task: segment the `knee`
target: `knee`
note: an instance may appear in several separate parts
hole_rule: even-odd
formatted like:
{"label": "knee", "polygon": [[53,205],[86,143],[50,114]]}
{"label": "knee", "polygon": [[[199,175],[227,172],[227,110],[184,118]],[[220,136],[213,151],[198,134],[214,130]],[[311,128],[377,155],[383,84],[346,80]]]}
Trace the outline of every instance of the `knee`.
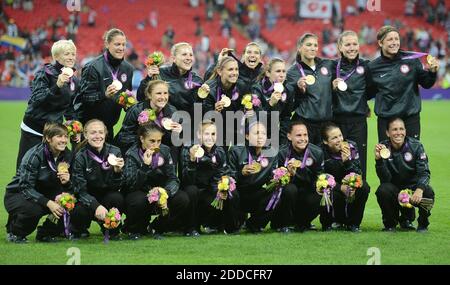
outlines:
{"label": "knee", "polygon": [[143,209],[148,202],[145,193],[140,191],[136,191],[131,193],[130,193],[126,196],[125,201],[125,206],[127,210],[138,210]]}
{"label": "knee", "polygon": [[283,190],[283,198],[288,199],[294,201],[296,198],[298,193],[296,192],[298,191],[296,186],[292,184],[288,184]]}
{"label": "knee", "polygon": [[198,197],[199,191],[198,187],[195,185],[189,185],[183,189],[186,194],[187,194],[190,199],[196,199]]}
{"label": "knee", "polygon": [[188,194],[182,191],[178,191],[173,197],[169,198],[169,203],[170,201],[172,205],[176,205],[178,207],[182,207],[180,208],[187,207],[189,204],[189,198]]}
{"label": "knee", "polygon": [[390,183],[382,183],[378,188],[376,192],[376,196],[379,198],[384,198],[394,196],[397,190],[398,190],[396,186]]}

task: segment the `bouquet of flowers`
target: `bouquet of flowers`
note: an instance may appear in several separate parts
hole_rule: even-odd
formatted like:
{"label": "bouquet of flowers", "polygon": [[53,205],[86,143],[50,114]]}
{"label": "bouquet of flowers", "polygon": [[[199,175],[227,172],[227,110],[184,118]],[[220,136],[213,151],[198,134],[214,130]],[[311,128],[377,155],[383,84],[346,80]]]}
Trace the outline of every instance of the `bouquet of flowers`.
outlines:
{"label": "bouquet of flowers", "polygon": [[121,215],[120,211],[116,208],[112,207],[108,212],[105,217],[103,225],[106,230],[105,231],[104,237],[104,241],[106,244],[109,240],[109,230],[117,228],[124,219],[126,215]]}
{"label": "bouquet of flowers", "polygon": [[355,195],[349,196],[351,188],[352,189],[356,189],[361,188],[363,184],[362,181],[362,176],[356,173],[352,172],[343,177],[342,184],[347,186],[347,190],[346,194],[347,198],[347,202],[350,203],[354,201],[355,197]]}
{"label": "bouquet of flowers", "polygon": [[290,174],[287,168],[285,167],[278,167],[280,168],[276,168],[273,172],[273,178],[270,180],[269,184],[265,184],[263,185],[263,189],[273,192],[273,194],[267,206],[266,207],[266,211],[268,211],[272,208],[275,208],[279,201],[281,196],[282,188],[283,187],[287,185],[290,181]]}
{"label": "bouquet of flowers", "polygon": [[168,195],[166,190],[164,188],[160,187],[155,187],[151,189],[147,195],[147,198],[150,204],[154,203],[156,202],[161,209],[163,217],[169,213],[169,209],[167,206]]}
{"label": "bouquet of flowers", "polygon": [[[148,56],[146,61],[145,64],[148,67],[153,65],[160,66],[164,63],[165,59],[163,53],[159,51],[155,51]],[[152,79],[160,79],[160,77],[157,73],[157,75],[152,76]]]}
{"label": "bouquet of flowers", "polygon": [[139,115],[137,120],[139,125],[142,125],[150,121],[155,121],[157,117],[156,114],[156,112],[152,109],[144,109]]}
{"label": "bouquet of flowers", "polygon": [[232,197],[232,192],[235,191],[236,187],[236,183],[235,179],[229,176],[222,176],[218,183],[218,188],[217,192],[216,197],[211,204],[215,209],[222,210],[223,208],[223,201],[227,199],[228,196]]}
{"label": "bouquet of flowers", "polygon": [[[410,203],[410,199],[413,194],[412,190],[410,189],[404,189],[399,192],[398,197],[399,204],[403,207],[410,208],[414,206]],[[427,211],[431,210],[434,204],[434,200],[429,198],[422,198],[418,206]]]}
{"label": "bouquet of flowers", "polygon": [[64,124],[66,127],[68,132],[68,136],[72,139],[74,139],[77,135],[82,133],[83,129],[83,127],[82,123],[76,120],[68,120],[64,122]]}
{"label": "bouquet of flowers", "polygon": [[318,194],[322,196],[322,199],[320,205],[322,206],[326,206],[327,208],[328,213],[332,205],[331,192],[333,187],[334,188],[336,184],[335,180],[333,176],[329,174],[320,174],[316,183],[316,190]]}
{"label": "bouquet of flowers", "polygon": [[120,93],[117,99],[117,103],[122,106],[123,106],[125,110],[126,110],[136,104],[137,102],[136,98],[134,96],[131,91],[127,90]]}
{"label": "bouquet of flowers", "polygon": [[[63,220],[64,222],[64,231],[67,238],[70,234],[70,212],[74,209],[76,201],[76,198],[72,195],[68,193],[64,192],[56,196],[55,201],[59,205],[64,208]],[[57,222],[57,218],[55,217],[55,218]]]}
{"label": "bouquet of flowers", "polygon": [[242,100],[241,103],[245,108],[247,110],[252,110],[254,106],[255,107],[259,107],[261,104],[261,102],[257,95],[253,94],[248,94],[244,95]]}

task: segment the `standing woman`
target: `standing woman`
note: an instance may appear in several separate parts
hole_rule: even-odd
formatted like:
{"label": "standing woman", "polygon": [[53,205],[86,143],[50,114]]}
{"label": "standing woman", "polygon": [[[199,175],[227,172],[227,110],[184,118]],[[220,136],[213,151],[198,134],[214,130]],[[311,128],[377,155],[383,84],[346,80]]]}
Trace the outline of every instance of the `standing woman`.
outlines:
{"label": "standing woman", "polygon": [[419,85],[427,89],[431,88],[436,81],[439,64],[438,60],[431,57],[427,57],[428,65],[428,70],[425,70],[419,58],[426,54],[400,50],[400,36],[398,30],[391,26],[384,26],[378,31],[377,38],[381,55],[367,65],[371,73],[371,82],[375,99],[375,112],[378,117],[377,121],[378,129],[378,140],[382,141],[387,139],[385,131],[385,127],[389,119],[393,117],[399,117],[403,119],[407,132],[407,136],[420,140],[420,122],[421,100],[419,89]]}
{"label": "standing woman", "polygon": [[86,64],[82,71],[81,85],[79,94],[82,104],[81,120],[84,123],[92,119],[100,119],[106,126],[108,131],[107,142],[112,142],[114,136],[113,131],[113,127],[119,120],[122,107],[118,102],[118,97],[120,93],[126,90],[132,91],[132,80],[133,68],[131,64],[124,60],[125,54],[126,38],[124,33],[120,29],[113,28],[105,33],[104,37],[105,51],[95,59]]}
{"label": "standing woman", "polygon": [[294,112],[293,120],[301,119],[306,125],[308,129],[309,139],[310,142],[317,145],[321,143],[320,129],[321,124],[332,119],[332,79],[333,61],[326,59],[317,58],[318,48],[318,39],[316,35],[307,33],[300,37],[297,44],[297,52],[296,63],[289,68],[287,75],[287,87],[294,92],[295,96]]}
{"label": "standing woman", "polygon": [[[152,224],[152,229],[155,230],[155,238],[159,238],[161,234],[167,231],[175,231],[183,228],[189,203],[188,195],[185,192],[179,191],[179,180],[176,175],[175,166],[172,159],[169,148],[161,143],[163,132],[159,126],[153,123],[149,123],[139,127],[137,132],[139,139],[138,143],[132,146],[126,154],[126,165],[124,173],[127,192],[125,201],[127,217],[126,222],[126,232],[128,232],[130,239],[134,240],[139,239],[142,234],[148,233],[148,227],[152,214],[161,214]],[[157,203],[150,204],[147,195],[152,188],[161,187],[167,191],[168,197],[166,205],[157,206]],[[169,211],[167,215],[162,214],[160,210],[167,207]]]}
{"label": "standing woman", "polygon": [[[283,145],[287,143],[287,131],[289,126],[293,103],[293,94],[287,90],[284,85],[286,77],[286,66],[284,60],[277,58],[273,58],[265,67],[257,83],[252,86],[252,93],[258,95],[262,103],[262,110],[267,112],[267,121],[268,137],[273,140],[273,136],[279,136],[279,144]],[[271,112],[279,112],[279,133],[272,133],[272,121]]]}
{"label": "standing woman", "polygon": [[280,196],[276,197],[276,194],[263,189],[263,185],[269,182],[273,176],[273,171],[277,165],[277,156],[266,156],[265,153],[269,149],[265,146],[267,138],[266,127],[261,123],[257,122],[250,125],[246,133],[246,146],[232,146],[229,151],[229,160],[231,171],[231,176],[236,179],[236,189],[239,194],[242,213],[250,213],[250,217],[246,222],[247,229],[251,232],[255,233],[260,232],[265,228],[269,221],[271,222],[271,228],[284,233],[289,233],[291,229],[287,228],[293,223],[293,215],[296,198],[296,192],[294,188],[290,187],[286,187],[281,190]]}
{"label": "standing woman", "polygon": [[[226,122],[226,112],[229,111],[235,112],[243,109],[241,102],[243,96],[251,91],[251,86],[245,84],[245,83],[238,81],[239,72],[238,63],[234,58],[227,56],[221,59],[218,63],[213,74],[209,80],[202,85],[201,89],[205,90],[208,94],[203,103],[203,112],[214,111],[219,112],[223,122],[222,126],[218,128],[223,130],[223,146],[228,145],[231,140],[236,144],[235,140],[237,132],[239,122],[233,121],[233,125],[229,126]],[[229,136],[233,135],[233,139]],[[227,138],[227,132],[229,135]]]}
{"label": "standing woman", "polygon": [[199,144],[183,147],[182,156],[182,180],[183,190],[189,197],[190,202],[189,219],[186,225],[185,231],[187,235],[195,237],[199,235],[201,225],[211,227],[224,228],[227,232],[235,230],[234,226],[237,222],[237,212],[239,209],[239,201],[237,195],[230,196],[223,201],[224,205],[221,211],[214,208],[210,205],[216,197],[217,193],[218,184],[222,176],[229,175],[226,152],[223,147],[216,145],[217,135],[217,128],[213,121],[205,120],[201,124],[198,133]]}
{"label": "standing woman", "polygon": [[28,150],[23,159],[19,169],[12,182],[7,185],[4,201],[5,207],[9,215],[8,222],[6,226],[8,241],[12,242],[21,243],[27,242],[26,236],[32,233],[36,228],[42,216],[52,214],[60,219],[57,225],[53,224],[50,220],[46,219],[43,225],[38,227],[37,231],[36,240],[43,242],[54,242],[59,234],[63,232],[63,218],[64,210],[59,204],[54,201],[56,196],[64,192],[72,192],[72,184],[70,180],[71,176],[68,170],[68,166],[71,162],[72,158],[70,151],[66,148],[68,141],[67,128],[60,123],[47,123],[44,128],[42,142]]}
{"label": "standing woman", "polygon": [[[155,113],[154,120],[153,122],[163,129],[163,136],[162,143],[171,148],[174,161],[178,161],[178,148],[174,147],[171,141],[171,137],[172,131],[180,133],[182,129],[181,125],[179,123],[173,122],[170,126],[171,131],[163,127],[162,121],[166,118],[170,119],[175,111],[176,111],[174,107],[168,103],[170,99],[169,92],[170,88],[167,82],[160,80],[153,80],[155,81],[150,81],[145,90],[146,100],[135,105],[128,110],[122,125],[121,129],[115,138],[116,145],[120,147],[122,153],[125,153],[131,146],[139,141],[137,130],[140,124],[147,123],[144,117],[139,116],[143,110],[150,109]],[[151,119],[147,118],[149,123]]]}
{"label": "standing woman", "polygon": [[172,46],[171,51],[171,60],[173,61],[172,65],[159,68],[158,66],[154,65],[147,67],[148,76],[142,80],[137,93],[137,97],[138,101],[142,101],[146,99],[146,95],[145,91],[148,84],[152,79],[152,76],[159,75],[161,80],[163,80],[169,83],[169,93],[171,94],[169,103],[178,110],[188,112],[191,118],[191,129],[193,129],[194,113],[194,103],[202,103],[197,96],[197,89],[203,84],[203,80],[191,69],[195,60],[192,47],[189,43],[181,42]]}
{"label": "standing woman", "polygon": [[34,146],[42,142],[44,126],[46,122],[55,122],[62,123],[64,114],[69,119],[74,119],[74,111],[73,102],[80,82],[75,74],[74,66],[76,62],[76,48],[74,44],[71,40],[60,40],[53,44],[52,49],[53,64],[46,64],[42,69],[38,71],[31,85],[32,92],[21,126],[21,135],[18,155],[16,165],[16,171],[18,169],[23,157],[28,150]]}
{"label": "standing woman", "polygon": [[335,68],[333,68],[333,109],[334,121],[339,127],[344,137],[355,142],[359,150],[362,173],[364,180],[366,176],[367,146],[367,123],[366,119],[369,111],[367,101],[369,97],[367,93],[368,71],[367,65],[369,61],[359,58],[359,48],[358,35],[352,31],[345,31],[339,36],[337,45],[340,52],[341,58],[335,60]]}
{"label": "standing woman", "polygon": [[[333,196],[333,208],[335,221],[346,226],[346,229],[353,232],[360,232],[360,225],[363,218],[365,206],[369,194],[370,188],[366,181],[362,178],[362,185],[358,190],[342,184],[343,178],[350,173],[354,173],[360,175],[362,174],[360,163],[359,155],[356,143],[350,140],[345,141],[342,133],[339,127],[332,122],[323,126],[321,131],[323,139],[324,164],[325,172],[334,176],[336,183]],[[331,225],[333,218],[331,213],[323,213],[328,216],[329,221],[327,225]],[[354,200],[350,203],[347,201]]]}
{"label": "standing woman", "polygon": [[[124,199],[120,190],[122,186],[122,171],[124,164],[124,160],[121,156],[120,149],[105,142],[108,130],[104,123],[96,119],[92,119],[85,124],[84,131],[84,136],[85,140],[80,144],[79,149],[75,156],[73,173],[73,177],[75,192],[78,196],[81,204],[72,214],[72,219],[73,233],[74,237],[79,237],[87,233],[92,220],[96,219],[100,225],[103,233],[105,229],[102,222],[103,221],[110,208],[116,207],[122,214],[124,209]],[[110,230],[111,239],[119,239],[119,228]]]}

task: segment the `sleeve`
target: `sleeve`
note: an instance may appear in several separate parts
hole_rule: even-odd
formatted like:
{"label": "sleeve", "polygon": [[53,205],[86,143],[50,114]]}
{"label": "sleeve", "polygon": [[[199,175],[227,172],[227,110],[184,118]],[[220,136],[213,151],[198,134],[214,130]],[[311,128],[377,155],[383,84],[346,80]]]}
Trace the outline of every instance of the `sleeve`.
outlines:
{"label": "sleeve", "polygon": [[139,105],[135,105],[127,112],[123,121],[122,126],[118,134],[117,141],[118,146],[123,147],[129,147],[137,141],[137,137],[136,132],[138,127],[138,123],[137,119],[139,115],[139,109],[140,111]]}
{"label": "sleeve", "polygon": [[176,166],[175,166],[171,157],[170,153],[168,153],[166,159],[169,161],[163,165],[163,171],[167,176],[166,185],[165,183],[164,187],[168,192],[169,196],[172,197],[178,192],[180,183],[178,178],[176,174]]}
{"label": "sleeve", "polygon": [[216,191],[218,182],[221,178],[223,176],[229,176],[234,177],[236,176],[232,176],[231,173],[229,165],[227,162],[227,157],[225,153],[226,152],[220,152],[220,160],[221,164],[218,168],[218,170],[215,174],[212,182],[213,184],[211,189],[214,191]]}
{"label": "sleeve", "polygon": [[420,144],[419,147],[416,152],[416,174],[417,188],[425,189],[424,188],[424,187],[429,185],[430,179],[430,171],[428,163],[428,159],[422,144]]}
{"label": "sleeve", "polygon": [[127,153],[125,160],[125,164],[124,173],[126,189],[130,192],[138,191],[141,190],[145,192],[144,186],[147,179],[147,174],[152,170],[149,166],[143,163],[138,162],[131,154]]}
{"label": "sleeve", "polygon": [[242,175],[242,170],[239,161],[239,157],[237,152],[236,149],[231,149],[229,153],[229,160],[230,176],[234,178],[235,178],[236,181],[240,181],[243,176]]}
{"label": "sleeve", "polygon": [[353,152],[351,149],[351,159],[344,162],[345,172],[348,173],[353,172],[361,175],[362,174],[361,165],[359,157],[359,153],[356,145],[352,143],[353,148]]}
{"label": "sleeve", "polygon": [[217,90],[209,90],[214,92],[210,92],[203,102],[203,109],[204,114],[209,111],[214,111],[215,109],[215,99],[216,101],[215,95],[215,91]]}
{"label": "sleeve", "polygon": [[189,147],[185,147],[182,151],[181,158],[182,156],[182,168],[183,182],[185,182],[187,186],[188,185],[195,185],[196,183],[196,179],[197,167],[196,162],[193,162],[190,160]]}
{"label": "sleeve", "polygon": [[368,63],[365,66],[366,74],[366,78],[365,76],[366,82],[366,88],[365,92],[367,100],[371,100],[371,99],[375,98],[378,91],[375,83],[373,79],[373,75]]}
{"label": "sleeve", "polygon": [[80,152],[75,159],[73,173],[73,179],[75,187],[74,191],[76,196],[77,194],[80,202],[90,208],[96,209],[100,204],[96,199],[96,198],[89,194],[87,188],[87,181],[85,177],[89,173],[85,172],[86,167],[85,161]]}
{"label": "sleeve", "polygon": [[49,99],[54,96],[61,93],[59,87],[55,84],[53,85],[48,77],[45,72],[45,68],[42,68],[36,75],[31,84],[31,95],[29,103],[33,106],[38,106],[44,103]]}
{"label": "sleeve", "polygon": [[210,65],[205,72],[204,79],[204,81],[210,80],[209,79],[212,75],[214,71],[214,69],[216,65],[215,62],[214,64]]}
{"label": "sleeve", "polygon": [[64,116],[66,120],[77,120],[78,118],[78,110],[80,106],[79,104],[78,106],[78,98],[80,83],[78,79],[74,79],[74,82],[76,87],[75,92],[74,91],[71,95],[71,100],[70,105],[66,110]]}
{"label": "sleeve", "polygon": [[391,181],[392,179],[392,175],[388,169],[386,160],[382,159],[378,159],[380,160],[376,160],[376,164],[375,166],[377,175],[380,181],[380,183],[386,183]]}
{"label": "sleeve", "polygon": [[40,160],[37,154],[34,150],[33,152],[28,152],[22,161],[20,168],[20,177],[19,186],[26,199],[31,200],[45,207],[49,200],[48,198],[47,198],[36,190],[36,181],[39,173],[40,167]]}
{"label": "sleeve", "polygon": [[417,74],[417,78],[418,82],[423,88],[428,89],[432,87],[435,83],[437,79],[437,72],[432,72],[428,70],[424,70],[423,66],[419,59],[416,59],[414,63],[415,63],[415,67]]}
{"label": "sleeve", "polygon": [[99,78],[99,74],[92,64],[85,67],[82,71],[80,91],[82,98],[83,103],[89,104],[93,104],[106,98],[105,94],[102,91],[99,87],[99,83],[102,78]]}
{"label": "sleeve", "polygon": [[151,78],[148,76],[146,76],[140,83],[140,84],[137,91],[137,100],[140,102],[144,101],[146,97],[145,92],[147,86],[149,81],[151,81]]}

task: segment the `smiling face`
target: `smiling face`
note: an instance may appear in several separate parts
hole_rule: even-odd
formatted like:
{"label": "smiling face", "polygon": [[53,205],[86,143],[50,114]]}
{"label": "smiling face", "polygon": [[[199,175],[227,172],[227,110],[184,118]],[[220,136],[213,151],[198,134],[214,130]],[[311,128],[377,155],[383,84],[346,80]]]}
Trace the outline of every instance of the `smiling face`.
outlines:
{"label": "smiling face", "polygon": [[289,142],[290,140],[291,142],[293,147],[296,151],[300,152],[306,149],[307,146],[309,141],[308,134],[308,132],[306,126],[302,124],[292,126],[292,130],[287,134]]}
{"label": "smiling face", "polygon": [[303,60],[315,60],[313,59],[317,56],[318,48],[318,42],[317,38],[313,37],[309,37],[304,40],[304,41],[300,47],[299,46],[299,51]]}
{"label": "smiling face", "polygon": [[402,146],[405,140],[406,134],[406,129],[403,121],[399,120],[394,120],[396,121],[391,122],[389,126],[389,128],[386,132],[386,134],[389,138],[394,148],[398,149]]}
{"label": "smiling face", "polygon": [[67,145],[68,141],[68,135],[66,134],[59,134],[61,135],[56,135],[50,138],[46,137],[46,141],[48,144],[53,154],[57,154],[60,152],[64,151]]}
{"label": "smiling face", "polygon": [[261,61],[261,51],[259,47],[255,45],[250,45],[248,46],[247,46],[243,56],[244,62],[246,66],[252,69],[255,69]]}
{"label": "smiling face", "polygon": [[56,61],[57,61],[62,65],[65,67],[70,67],[70,68],[74,67],[76,60],[76,50],[70,47],[69,47],[59,53],[56,57]]}
{"label": "smiling face", "polygon": [[180,73],[184,73],[188,71],[192,68],[194,61],[194,57],[192,47],[188,45],[181,45],[175,50],[175,54],[173,56],[172,54],[172,59],[176,66],[180,69]]}
{"label": "smiling face", "polygon": [[153,109],[157,109],[160,110],[164,108],[167,105],[169,97],[169,93],[168,86],[165,84],[157,84],[152,88],[150,96],[150,104]]}
{"label": "smiling face", "polygon": [[218,74],[221,78],[222,83],[225,84],[232,84],[236,83],[239,75],[238,64],[235,60],[233,60],[225,63],[222,68],[218,70]]}
{"label": "smiling face", "polygon": [[323,140],[323,143],[328,146],[331,151],[331,152],[336,153],[340,151],[341,151],[341,147],[343,140],[343,136],[341,130],[338,128],[333,128],[329,130],[328,130],[326,134],[327,138],[326,140]]}
{"label": "smiling face", "polygon": [[394,55],[397,54],[400,47],[400,38],[399,34],[395,31],[390,31],[392,32],[387,33],[384,39],[383,40],[379,40],[378,43],[381,48],[384,55],[389,57]]}
{"label": "smiling face", "polygon": [[206,125],[201,128],[201,133],[198,133],[201,144],[203,144],[206,148],[210,149],[215,145],[217,138],[217,129],[215,125],[213,124],[208,124],[210,125]]}
{"label": "smiling face", "polygon": [[276,62],[271,65],[270,70],[267,71],[265,75],[267,76],[272,83],[274,82],[278,82],[282,83],[285,81],[286,77],[286,66],[284,62]]}
{"label": "smiling face", "polygon": [[342,41],[339,46],[339,50],[343,55],[346,59],[352,60],[356,58],[358,56],[359,52],[359,44],[357,36],[353,35],[349,35],[342,37]]}
{"label": "smiling face", "polygon": [[262,148],[265,144],[267,139],[266,127],[262,124],[258,123],[254,125],[249,129],[249,132],[246,136],[246,138],[249,142],[250,147],[251,146],[258,147]]}
{"label": "smiling face", "polygon": [[85,127],[85,131],[84,134],[88,144],[98,151],[100,152],[104,145],[107,131],[106,132],[106,128],[104,124],[100,122],[92,122]]}
{"label": "smiling face", "polygon": [[148,149],[153,150],[160,147],[163,134],[161,132],[157,131],[151,131],[144,136],[140,136],[140,140],[141,142],[142,148],[146,150]]}
{"label": "smiling face", "polygon": [[118,34],[112,38],[110,42],[106,43],[106,47],[112,56],[117,59],[123,59],[125,55],[126,41],[126,40],[125,36]]}

